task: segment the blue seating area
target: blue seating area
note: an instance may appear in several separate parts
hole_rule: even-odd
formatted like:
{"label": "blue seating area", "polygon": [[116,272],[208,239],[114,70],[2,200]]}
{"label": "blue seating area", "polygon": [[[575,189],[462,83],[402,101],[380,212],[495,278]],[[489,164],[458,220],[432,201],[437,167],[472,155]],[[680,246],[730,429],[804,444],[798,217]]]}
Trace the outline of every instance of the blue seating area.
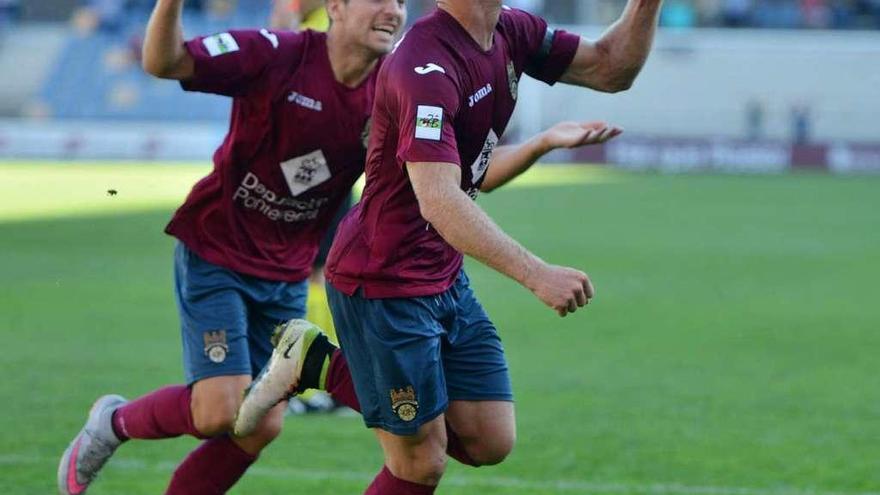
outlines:
{"label": "blue seating area", "polygon": [[[101,30],[84,37],[73,33],[55,63],[40,92],[42,101],[47,107],[52,117],[64,119],[166,120],[191,121],[222,120],[228,118],[230,99],[217,96],[184,92],[177,82],[159,80],[143,73],[136,56],[149,14],[146,10],[134,9],[127,13],[124,25],[112,31]],[[190,12],[185,13],[184,26],[187,37],[235,28],[259,28],[265,26],[269,15],[269,2],[254,0],[239,0],[236,11],[224,19],[216,19]]]}

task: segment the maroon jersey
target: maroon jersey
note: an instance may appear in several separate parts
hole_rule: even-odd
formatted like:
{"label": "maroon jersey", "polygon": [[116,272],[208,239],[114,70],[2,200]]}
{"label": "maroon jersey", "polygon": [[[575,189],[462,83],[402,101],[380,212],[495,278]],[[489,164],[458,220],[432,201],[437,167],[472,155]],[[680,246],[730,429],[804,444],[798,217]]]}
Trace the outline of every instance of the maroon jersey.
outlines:
{"label": "maroon jersey", "polygon": [[453,17],[441,9],[415,24],[380,70],[366,170],[367,184],[362,200],[341,223],[327,263],[328,280],[339,290],[350,295],[361,287],[368,298],[411,297],[439,294],[449,288],[457,277],[463,257],[421,217],[417,200],[404,168],[407,162],[447,162],[461,166],[461,188],[475,199],[488,167],[490,157],[514,110],[519,79],[523,72],[550,84],[555,83],[571,63],[580,41],[578,36],[549,29],[545,21],[523,11],[504,8],[495,31],[492,49],[485,52]]}
{"label": "maroon jersey", "polygon": [[185,45],[195,62],[195,77],[182,83],[185,90],[215,93],[234,97],[229,133],[214,156],[214,170],[197,184],[165,230],[207,261],[238,272],[270,280],[298,281],[307,277],[325,230],[365,165],[367,125],[375,91],[376,70],[358,88],[349,88],[336,81],[329,62],[325,34],[309,31],[296,33],[261,31],[234,31],[192,40]]}

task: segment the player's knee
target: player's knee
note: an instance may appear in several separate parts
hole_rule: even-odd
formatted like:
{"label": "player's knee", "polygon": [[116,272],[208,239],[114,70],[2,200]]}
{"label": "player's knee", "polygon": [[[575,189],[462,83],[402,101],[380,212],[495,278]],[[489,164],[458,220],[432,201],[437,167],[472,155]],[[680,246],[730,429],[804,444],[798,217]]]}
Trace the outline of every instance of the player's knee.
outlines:
{"label": "player's knee", "polygon": [[437,451],[431,455],[422,457],[416,460],[415,466],[418,470],[421,479],[427,484],[433,484],[438,483],[444,474],[447,464],[447,458],[444,452]]}
{"label": "player's knee", "polygon": [[398,477],[407,480],[423,484],[435,485],[439,483],[445,471],[447,463],[447,458],[445,454],[441,449],[437,451],[425,452],[402,459],[388,459],[389,469]]}
{"label": "player's knee", "polygon": [[193,422],[196,429],[203,435],[207,437],[211,437],[221,435],[230,432],[233,426],[238,406],[238,402],[235,398],[219,395],[215,397],[197,400],[194,395],[192,406]]}
{"label": "player's knee", "polygon": [[478,466],[488,466],[500,464],[507,458],[514,448],[516,441],[516,427],[511,414],[508,420],[468,422],[464,421],[457,423],[454,429],[459,444],[469,458],[466,463]]}
{"label": "player's knee", "polygon": [[473,444],[468,453],[478,466],[492,466],[502,463],[509,455],[512,452],[516,442],[515,433],[511,433],[497,436],[493,438],[482,440]]}
{"label": "player's knee", "polygon": [[386,452],[386,461],[390,470],[399,478],[418,483],[432,485],[438,484],[444,473],[447,465],[446,444],[445,439],[441,436],[429,436],[418,443],[408,445],[404,448],[394,449],[392,453]]}

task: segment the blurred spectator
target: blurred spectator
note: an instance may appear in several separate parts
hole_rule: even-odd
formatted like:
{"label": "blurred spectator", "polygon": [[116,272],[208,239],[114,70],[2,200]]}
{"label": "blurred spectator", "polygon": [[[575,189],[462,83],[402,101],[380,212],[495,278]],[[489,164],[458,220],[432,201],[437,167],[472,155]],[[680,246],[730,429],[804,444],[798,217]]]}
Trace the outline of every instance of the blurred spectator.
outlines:
{"label": "blurred spectator", "polygon": [[218,20],[226,19],[231,16],[235,11],[237,2],[234,0],[204,0],[202,11],[211,19]]}
{"label": "blurred spectator", "polygon": [[6,25],[17,21],[20,16],[21,10],[20,0],[0,0],[0,28]]}
{"label": "blurred spectator", "polygon": [[814,28],[828,28],[831,24],[831,10],[825,0],[801,0],[801,8],[803,23],[805,27]]}
{"label": "blurred spectator", "polygon": [[744,27],[748,26],[752,23],[754,4],[753,0],[724,0],[721,15],[721,21],[723,26],[728,27]]}
{"label": "blurred spectator", "polygon": [[765,118],[766,113],[764,105],[761,100],[754,98],[748,102],[746,109],[746,134],[749,140],[759,140],[764,138]]}
{"label": "blurred spectator", "polygon": [[270,19],[270,27],[277,29],[295,30],[304,29],[311,29],[319,31],[326,31],[329,27],[329,19],[324,4],[324,0],[273,0],[273,7]]}
{"label": "blurred spectator", "polygon": [[697,15],[694,6],[690,0],[668,0],[662,9],[660,22],[662,26],[671,28],[682,29],[694,27],[697,22]]}
{"label": "blurred spectator", "polygon": [[[187,0],[184,5],[184,9],[196,12],[202,12],[204,9],[204,0]],[[149,0],[149,4],[154,4],[154,0]]]}
{"label": "blurred spectator", "polygon": [[831,27],[840,29],[853,25],[855,20],[856,1],[852,0],[832,0],[829,2],[829,6],[831,21]]}
{"label": "blurred spectator", "polygon": [[870,29],[880,29],[880,0],[857,0],[849,3],[855,3],[853,10],[864,21],[860,23],[859,27]]}
{"label": "blurred spectator", "polygon": [[805,103],[798,103],[792,106],[790,114],[791,123],[792,141],[797,144],[808,144],[811,138],[811,113],[809,105]]}
{"label": "blurred spectator", "polygon": [[716,25],[720,22],[723,0],[694,0],[694,8],[697,18],[697,25],[701,26],[708,25]]}
{"label": "blurred spectator", "polygon": [[87,0],[83,5],[74,12],[72,19],[72,23],[76,31],[82,35],[88,35],[98,30],[113,32],[118,32],[122,26],[125,19],[125,15],[126,0]]}
{"label": "blurred spectator", "polygon": [[764,0],[758,3],[755,13],[755,24],[758,27],[773,28],[793,28],[802,26],[802,15],[799,1],[785,0]]}

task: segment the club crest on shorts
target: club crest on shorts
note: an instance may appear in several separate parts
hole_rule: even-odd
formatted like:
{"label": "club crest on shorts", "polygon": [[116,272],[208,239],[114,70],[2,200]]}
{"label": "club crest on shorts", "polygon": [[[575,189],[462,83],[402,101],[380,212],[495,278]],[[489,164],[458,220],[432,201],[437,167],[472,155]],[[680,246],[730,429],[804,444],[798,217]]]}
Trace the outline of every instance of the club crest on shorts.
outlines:
{"label": "club crest on shorts", "polygon": [[227,356],[228,350],[226,331],[224,330],[220,330],[216,331],[208,331],[203,334],[204,344],[204,351],[211,362],[218,364],[224,362]]}
{"label": "club crest on shorts", "polygon": [[390,397],[393,411],[405,422],[411,422],[416,418],[419,406],[413,386],[407,386],[406,388],[390,390]]}
{"label": "club crest on shorts", "polygon": [[515,102],[518,97],[518,79],[516,74],[515,67],[513,61],[509,61],[507,65],[507,73],[509,82],[509,86],[512,98]]}

